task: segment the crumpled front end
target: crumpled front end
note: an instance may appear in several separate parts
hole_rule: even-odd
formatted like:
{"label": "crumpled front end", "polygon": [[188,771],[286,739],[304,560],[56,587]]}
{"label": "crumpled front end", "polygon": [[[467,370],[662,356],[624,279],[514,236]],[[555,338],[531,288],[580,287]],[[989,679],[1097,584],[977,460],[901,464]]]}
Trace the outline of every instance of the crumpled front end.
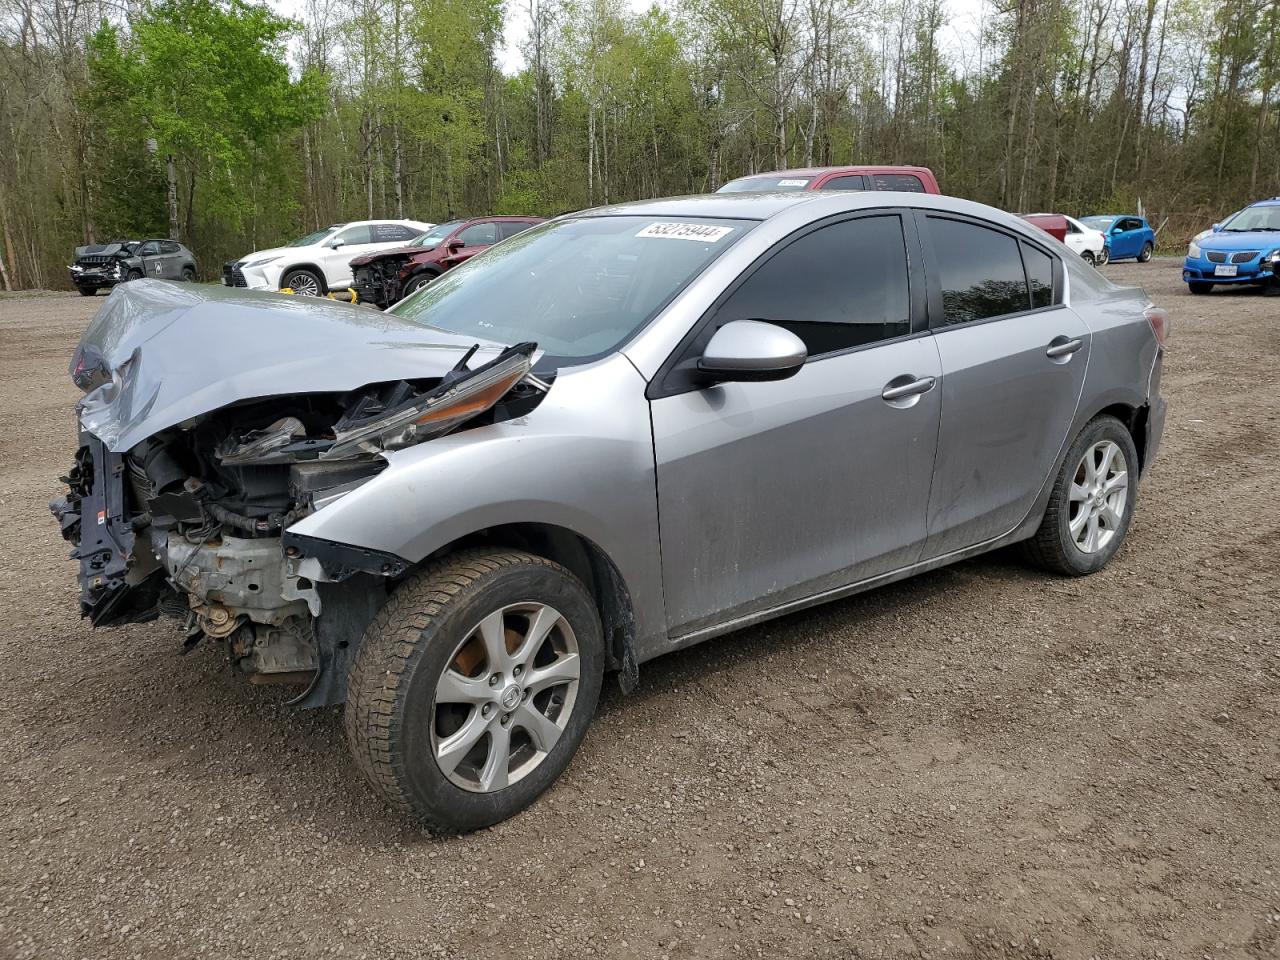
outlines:
{"label": "crumpled front end", "polygon": [[[138,390],[155,400],[150,385],[179,373],[147,367],[169,355],[156,336],[130,336],[131,328],[80,346],[71,372],[87,395],[80,407],[80,447],[64,480],[68,490],[49,505],[79,564],[81,612],[95,626],[110,626],[170,616],[181,623],[187,647],[206,640],[224,643],[236,672],[254,681],[316,684],[341,651],[357,639],[393,580],[409,568],[402,559],[334,544],[317,574],[301,575],[282,540],[290,525],[317,512],[378,476],[394,451],[464,427],[524,414],[538,403],[546,386],[528,376],[535,345],[521,343],[471,367],[477,349],[426,352],[421,378],[379,381],[351,389],[329,389],[314,380],[310,391],[260,397],[223,394],[224,404],[171,423],[173,416],[148,404],[140,411]],[[182,338],[182,318],[151,315],[145,329]],[[332,689],[315,704],[342,698]],[[454,365],[438,371],[445,355]]]}

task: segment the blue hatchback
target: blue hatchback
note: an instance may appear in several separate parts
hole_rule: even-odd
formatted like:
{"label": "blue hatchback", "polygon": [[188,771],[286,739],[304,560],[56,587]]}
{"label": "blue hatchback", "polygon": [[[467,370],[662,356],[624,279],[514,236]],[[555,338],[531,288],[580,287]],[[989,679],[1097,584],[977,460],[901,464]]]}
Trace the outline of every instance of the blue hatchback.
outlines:
{"label": "blue hatchback", "polygon": [[1215,284],[1244,284],[1263,285],[1274,291],[1280,289],[1277,279],[1280,275],[1280,197],[1254,203],[1192,240],[1184,264],[1183,277],[1192,293],[1201,294],[1210,292]]}
{"label": "blue hatchback", "polygon": [[1113,215],[1096,215],[1082,218],[1082,222],[1087,226],[1103,233],[1107,243],[1109,261],[1135,259],[1144,263],[1150,261],[1154,252],[1155,232],[1144,218],[1134,215]]}

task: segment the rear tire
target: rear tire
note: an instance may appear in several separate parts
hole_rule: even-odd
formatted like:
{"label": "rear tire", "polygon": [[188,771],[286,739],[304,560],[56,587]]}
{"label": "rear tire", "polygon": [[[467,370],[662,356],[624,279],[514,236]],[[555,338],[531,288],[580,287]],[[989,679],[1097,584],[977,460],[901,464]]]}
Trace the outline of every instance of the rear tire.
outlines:
{"label": "rear tire", "polygon": [[365,632],[351,669],[344,720],[348,742],[357,765],[390,806],[413,817],[435,832],[459,833],[492,825],[522,811],[556,780],[576,752],[594,712],[602,683],[604,652],[602,628],[592,596],[572,572],[548,559],[518,551],[470,550],[435,561],[403,583]]}
{"label": "rear tire", "polygon": [[1153,245],[1150,241],[1143,245],[1138,257],[1138,261],[1142,263],[1147,263],[1152,259],[1153,253]]}
{"label": "rear tire", "polygon": [[1085,262],[1092,266],[1096,266],[1096,259],[1092,251],[1085,250],[1081,255]]}
{"label": "rear tire", "polygon": [[1200,281],[1189,281],[1188,286],[1190,293],[1196,295],[1203,295],[1211,293],[1214,285],[1211,283]]}
{"label": "rear tire", "polygon": [[1024,556],[1037,567],[1068,576],[1083,576],[1102,570],[1120,548],[1129,528],[1137,495],[1138,459],[1135,444],[1127,428],[1115,417],[1102,415],[1089,422],[1071,445],[1051,491],[1046,510],[1036,534],[1022,545]]}
{"label": "rear tire", "polygon": [[293,269],[285,272],[281,280],[280,289],[292,289],[295,295],[307,297],[322,297],[325,292],[325,286],[322,280],[315,272],[305,269]]}

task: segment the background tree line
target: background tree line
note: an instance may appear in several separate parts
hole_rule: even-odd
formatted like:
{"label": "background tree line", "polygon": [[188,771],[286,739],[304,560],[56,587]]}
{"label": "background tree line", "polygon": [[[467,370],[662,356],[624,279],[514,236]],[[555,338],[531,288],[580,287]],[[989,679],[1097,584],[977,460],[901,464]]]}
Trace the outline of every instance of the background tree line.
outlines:
{"label": "background tree line", "polygon": [[[1169,246],[1257,196],[1280,194],[1280,118],[1272,102],[1280,75],[1280,0],[989,0],[973,28],[956,33],[945,0],[672,0],[638,13],[621,0],[306,0],[295,21],[245,0],[0,0],[0,282],[6,288],[64,286],[72,246],[121,236],[172,235],[192,245],[209,277],[224,260],[331,222],[377,215],[431,220],[488,213],[550,214],[639,197],[707,191],[740,174],[787,166],[852,162],[922,164],[934,168],[945,191],[1018,211],[1147,210]],[[504,22],[515,15],[528,24],[518,72],[499,68]]]}

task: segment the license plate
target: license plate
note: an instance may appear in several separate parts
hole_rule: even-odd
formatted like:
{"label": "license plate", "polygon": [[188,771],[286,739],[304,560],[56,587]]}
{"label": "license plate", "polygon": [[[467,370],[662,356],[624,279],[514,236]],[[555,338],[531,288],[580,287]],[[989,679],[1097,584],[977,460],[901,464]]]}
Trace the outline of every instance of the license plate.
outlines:
{"label": "license plate", "polygon": [[1238,269],[1236,265],[1216,265],[1214,272],[1214,276],[1232,277],[1237,275],[1237,271]]}

